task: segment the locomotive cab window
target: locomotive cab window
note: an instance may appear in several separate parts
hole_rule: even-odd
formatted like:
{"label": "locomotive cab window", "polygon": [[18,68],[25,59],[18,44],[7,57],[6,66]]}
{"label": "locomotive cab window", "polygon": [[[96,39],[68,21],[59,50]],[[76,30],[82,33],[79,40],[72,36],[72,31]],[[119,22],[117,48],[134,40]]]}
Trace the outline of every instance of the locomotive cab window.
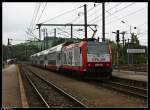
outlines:
{"label": "locomotive cab window", "polygon": [[106,43],[100,43],[99,49],[100,53],[101,55],[101,53],[104,54],[108,54],[109,53],[108,50],[108,44]]}
{"label": "locomotive cab window", "polygon": [[99,43],[93,42],[88,42],[88,45],[87,50],[88,54],[97,54],[98,55],[103,54],[107,54],[108,52],[108,47],[107,43],[103,42],[97,42]]}

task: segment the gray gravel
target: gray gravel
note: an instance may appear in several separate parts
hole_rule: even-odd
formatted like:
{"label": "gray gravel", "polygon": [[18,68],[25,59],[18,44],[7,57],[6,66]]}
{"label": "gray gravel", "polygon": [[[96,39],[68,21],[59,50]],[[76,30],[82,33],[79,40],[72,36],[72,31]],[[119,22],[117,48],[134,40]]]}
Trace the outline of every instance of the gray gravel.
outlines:
{"label": "gray gravel", "polygon": [[71,78],[65,77],[65,76],[54,73],[47,70],[45,70],[33,67],[29,67],[38,74],[49,80],[53,82],[58,86],[64,89],[64,90],[69,92],[75,96],[85,104],[86,104],[90,107],[128,107],[147,107],[147,103],[143,102],[143,100],[136,99],[126,96],[128,95],[119,94],[118,92],[107,89],[102,87],[98,87],[91,84],[89,84],[85,82],[79,81]]}
{"label": "gray gravel", "polygon": [[77,103],[73,102],[67,97],[63,95],[57,90],[50,86],[42,80],[36,76],[32,73],[30,73],[30,77],[33,82],[46,101],[50,107],[80,107]]}

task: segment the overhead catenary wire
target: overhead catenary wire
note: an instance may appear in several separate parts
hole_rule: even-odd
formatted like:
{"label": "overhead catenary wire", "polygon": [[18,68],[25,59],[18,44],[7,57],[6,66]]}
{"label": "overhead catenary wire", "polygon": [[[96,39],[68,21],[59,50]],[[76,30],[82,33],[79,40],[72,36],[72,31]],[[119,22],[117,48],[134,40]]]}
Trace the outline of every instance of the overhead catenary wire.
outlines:
{"label": "overhead catenary wire", "polygon": [[[75,22],[75,21],[79,20],[80,17],[84,15],[85,14],[81,14],[81,15],[76,17],[76,18],[71,21],[71,23]],[[91,12],[94,8],[100,5],[101,4],[96,4],[98,5],[93,5],[95,6],[87,10],[87,13]],[[93,13],[92,12],[92,14],[93,14]],[[89,17],[89,16],[88,15],[88,17]]]}
{"label": "overhead catenary wire", "polygon": [[[33,20],[35,16],[35,13],[37,9],[37,4],[35,4],[35,6],[33,14],[32,19],[28,28],[30,29],[33,23]],[[29,35],[25,36],[28,37],[28,36]]]}
{"label": "overhead catenary wire", "polygon": [[122,4],[123,3],[117,3],[117,4],[107,10],[109,11],[115,8],[116,8]]}
{"label": "overhead catenary wire", "polygon": [[[105,24],[109,24],[113,23],[118,20],[123,21],[121,19],[135,14],[141,11],[143,11],[143,9],[147,8],[146,7],[139,9],[135,11],[124,16],[111,21]],[[102,24],[101,26],[98,27],[101,28]]]}
{"label": "overhead catenary wire", "polygon": [[34,19],[31,29],[32,30],[34,25],[39,11],[41,4],[40,2],[37,10],[36,13],[36,14],[34,18]]}
{"label": "overhead catenary wire", "polygon": [[[126,15],[117,19],[121,20],[122,18],[126,18],[125,17],[133,15],[141,11],[145,8],[147,8],[145,7],[143,8],[142,8],[133,12]],[[115,20],[112,21],[106,24],[109,24],[113,22],[113,21],[117,21]]]}
{"label": "overhead catenary wire", "polygon": [[[138,28],[146,24],[147,22],[145,20],[145,22],[137,26],[134,26]],[[131,30],[129,29],[127,30],[124,31],[127,32]],[[130,25],[129,26],[126,22],[125,25],[126,23],[129,27]],[[127,33],[126,32],[126,34],[127,34]],[[129,32],[129,34],[130,34],[130,33]]]}
{"label": "overhead catenary wire", "polygon": [[41,18],[44,11],[47,5],[47,3],[45,3],[44,7],[41,14],[40,15],[38,20],[37,21],[38,24],[40,19]]}
{"label": "overhead catenary wire", "polygon": [[[111,15],[106,16],[107,19],[109,17],[129,7],[136,3],[132,3],[120,9],[116,10],[115,12],[111,13]],[[115,6],[107,10],[105,10],[107,12],[111,10],[114,8],[118,7],[120,4],[118,4],[118,5],[116,4]],[[95,22],[102,20],[102,18],[101,19],[98,19],[96,18],[96,19],[92,19],[90,22],[96,20]],[[116,5],[117,5],[117,6]],[[96,20],[97,19],[97,20]]]}
{"label": "overhead catenary wire", "polygon": [[[32,34],[33,36],[33,31],[32,33],[33,27],[35,22],[40,8],[41,4],[40,2],[37,8],[37,3],[35,7],[35,8],[31,22],[28,30],[27,29],[28,33],[27,35],[28,35],[32,36],[33,38]],[[28,37],[30,36],[26,36]],[[30,30],[30,31],[29,32],[29,30]],[[26,33],[27,33],[27,32],[26,31]],[[29,33],[30,33],[31,34],[29,34]]]}
{"label": "overhead catenary wire", "polygon": [[115,14],[127,8],[128,8],[134,4],[136,3],[132,3],[120,9],[115,11],[116,12],[111,13],[113,12],[110,13],[109,11],[111,10],[106,10],[106,12],[107,12],[111,15],[106,16],[107,18],[113,15],[116,16],[113,14]]}
{"label": "overhead catenary wire", "polygon": [[[116,17],[118,18],[116,19],[121,21],[119,17]],[[109,12],[107,12],[112,15],[113,15],[111,11],[111,13]],[[110,10],[106,10],[106,12],[108,11]],[[118,4],[114,5],[117,6],[117,5]],[[123,9],[122,7],[121,9]],[[97,18],[96,16],[95,18]],[[93,7],[93,9],[94,9],[94,8]],[[111,8],[110,7],[110,9],[111,9]],[[133,14],[134,14],[134,13],[133,12]],[[114,14],[114,16],[115,16],[115,15]],[[40,19],[40,18],[39,17],[39,19]]]}
{"label": "overhead catenary wire", "polygon": [[[87,13],[88,17],[91,16],[93,16],[95,14],[93,13],[89,15],[88,14],[90,13],[88,12],[90,12],[98,6],[101,4],[94,5],[96,4],[93,5],[95,6],[87,10]],[[78,20],[80,19],[78,18],[82,18],[80,17],[84,15],[85,14],[80,14],[82,15],[78,16],[73,20],[71,21],[74,22]]]}
{"label": "overhead catenary wire", "polygon": [[33,21],[35,14],[35,13],[37,9],[37,4],[35,4],[35,8],[33,14],[32,19],[30,23],[29,28],[31,28],[32,23],[33,25]]}
{"label": "overhead catenary wire", "polygon": [[[81,8],[82,7],[84,6],[79,6],[79,7],[69,11],[69,12],[67,10],[66,14],[77,9]],[[57,18],[58,16],[55,17],[51,19],[51,20]],[[48,20],[49,22],[50,20],[50,19]],[[58,15],[61,16],[63,15]],[[43,10],[44,10],[44,9],[43,8]],[[63,14],[64,14],[64,13],[63,12]],[[36,28],[35,27],[35,29],[36,29]]]}
{"label": "overhead catenary wire", "polygon": [[80,6],[78,7],[73,9],[62,13],[56,16],[45,21],[40,23],[41,24],[42,24],[55,19],[63,15],[67,14],[76,10],[84,6]]}
{"label": "overhead catenary wire", "polygon": [[[108,11],[113,9],[121,5],[123,3],[117,3],[116,5],[108,9]],[[98,18],[95,18],[89,21],[90,22],[95,20],[101,17],[96,17]],[[95,13],[93,13],[88,16],[88,17],[93,14]],[[101,16],[103,14],[98,15]]]}
{"label": "overhead catenary wire", "polygon": [[[59,29],[61,31],[62,31],[70,35],[70,33],[65,31],[60,28],[56,28]],[[73,35],[73,37],[77,37],[75,36]]]}
{"label": "overhead catenary wire", "polygon": [[[136,3],[132,3],[122,8],[117,10],[115,12],[112,13],[112,15],[115,14],[129,7]],[[110,10],[107,10],[107,11],[110,11]],[[106,16],[106,17],[109,17],[109,16]],[[111,15],[110,15],[111,16]]]}
{"label": "overhead catenary wire", "polygon": [[[33,32],[36,28],[36,25],[34,25],[34,24],[38,23],[39,23],[40,18],[41,18],[44,11],[46,7],[47,3],[45,3],[45,4],[42,11],[41,12],[41,13],[37,19],[37,22],[35,22],[36,21],[36,17],[35,20],[33,25],[35,26],[33,27],[31,27],[33,28],[29,31],[33,33]],[[39,10],[38,9],[38,11],[39,11]],[[37,14],[38,16],[38,13]]]}

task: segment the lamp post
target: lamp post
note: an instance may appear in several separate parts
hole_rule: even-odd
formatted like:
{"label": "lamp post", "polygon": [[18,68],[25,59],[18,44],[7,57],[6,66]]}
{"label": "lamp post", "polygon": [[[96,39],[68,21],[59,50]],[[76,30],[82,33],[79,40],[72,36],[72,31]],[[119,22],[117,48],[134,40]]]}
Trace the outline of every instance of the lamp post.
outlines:
{"label": "lamp post", "polygon": [[130,28],[130,35],[132,32],[132,27],[135,29],[137,29],[137,27],[127,24],[125,21],[120,21],[123,23],[129,26]]}
{"label": "lamp post", "polygon": [[[137,29],[137,27],[133,26],[130,25],[125,22],[126,21],[120,21],[123,23],[129,26],[130,28],[130,35],[133,36],[131,35],[135,33],[133,32],[132,34],[132,27],[135,29]],[[128,65],[129,63],[129,54],[128,56]],[[133,53],[132,55],[132,62],[133,60]],[[128,42],[129,44],[129,39]],[[131,46],[130,47],[131,49]],[[132,63],[133,65],[133,62]]]}

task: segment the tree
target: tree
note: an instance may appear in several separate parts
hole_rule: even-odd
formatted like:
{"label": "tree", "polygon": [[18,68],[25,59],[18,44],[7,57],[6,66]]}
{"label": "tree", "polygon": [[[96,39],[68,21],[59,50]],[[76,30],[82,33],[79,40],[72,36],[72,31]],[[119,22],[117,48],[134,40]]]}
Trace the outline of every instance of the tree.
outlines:
{"label": "tree", "polygon": [[140,46],[139,41],[136,34],[135,36],[133,32],[131,35],[131,44],[132,48],[136,48]]}

